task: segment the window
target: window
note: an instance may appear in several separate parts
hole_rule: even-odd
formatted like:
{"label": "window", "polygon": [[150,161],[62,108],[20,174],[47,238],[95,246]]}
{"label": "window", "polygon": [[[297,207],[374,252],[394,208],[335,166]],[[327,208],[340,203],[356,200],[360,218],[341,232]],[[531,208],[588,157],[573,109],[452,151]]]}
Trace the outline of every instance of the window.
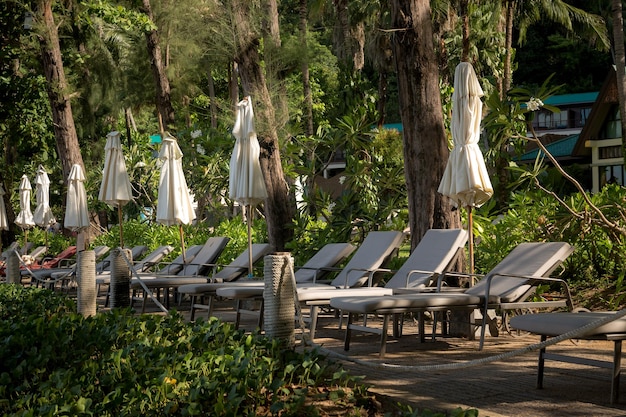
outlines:
{"label": "window", "polygon": [[604,175],[601,175],[600,182],[601,180],[601,187],[608,183],[614,183],[623,186],[625,185],[624,180],[626,177],[624,167],[623,165],[611,165],[609,166],[600,167],[601,172],[604,171]]}
{"label": "window", "polygon": [[621,122],[619,114],[618,107],[614,106],[611,110],[608,115],[603,129],[601,133],[601,139],[621,138]]}

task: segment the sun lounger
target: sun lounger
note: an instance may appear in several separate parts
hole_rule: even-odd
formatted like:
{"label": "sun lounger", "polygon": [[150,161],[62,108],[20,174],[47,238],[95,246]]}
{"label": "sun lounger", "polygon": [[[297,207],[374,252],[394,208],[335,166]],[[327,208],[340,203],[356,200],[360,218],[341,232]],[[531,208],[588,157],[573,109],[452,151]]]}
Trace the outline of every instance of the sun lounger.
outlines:
{"label": "sun lounger", "polygon": [[[381,333],[380,355],[384,356],[386,347],[387,331],[390,315],[416,312],[421,316],[426,311],[440,312],[459,309],[469,311],[476,309],[482,309],[481,338],[479,348],[483,346],[489,308],[512,309],[529,307],[538,308],[546,308],[567,307],[571,309],[572,303],[567,284],[562,280],[548,277],[573,251],[573,247],[564,242],[550,242],[548,243],[522,243],[515,248],[494,268],[474,286],[463,292],[445,292],[363,297],[337,297],[330,300],[330,306],[348,314],[348,323],[345,338],[345,350],[349,350],[351,331],[356,330],[371,332],[371,329],[353,324],[356,317],[363,314],[377,314],[383,316],[383,326],[377,333]],[[549,282],[557,283],[564,288],[563,299],[547,302],[529,302],[525,301],[534,291],[536,284]],[[420,340],[424,341],[423,319],[420,317]]]}
{"label": "sun lounger", "polygon": [[[136,261],[145,251],[143,247],[137,246],[131,249],[132,262],[134,263],[133,268],[138,273],[149,271],[157,265],[168,255],[174,250],[174,247],[167,245],[163,245],[151,252],[140,260]],[[99,295],[102,285],[110,285],[111,272],[110,268],[97,274],[96,277],[97,292]],[[110,286],[107,290],[105,301],[105,306],[108,305],[110,294]]]}
{"label": "sun lounger", "polygon": [[[188,295],[191,299],[191,320],[195,320],[195,311],[198,309],[203,309],[208,311],[209,317],[212,313],[213,304],[212,302],[216,289],[227,283],[231,283],[240,279],[249,268],[249,261],[248,248],[235,259],[227,265],[221,265],[217,264],[213,265],[213,273],[209,276],[205,282],[197,282],[179,286],[177,290],[180,296]],[[256,243],[252,245],[252,260],[253,264],[257,262],[271,252],[271,246],[266,243]],[[252,285],[259,285],[255,281],[250,281]]]}
{"label": "sun lounger", "polygon": [[[67,280],[76,270],[77,265],[75,261],[74,263],[62,268],[56,267],[52,267],[36,269],[33,270],[31,266],[24,264],[20,265],[22,269],[21,273],[23,277],[31,277],[31,285],[40,286],[52,289],[59,282],[65,290],[64,284],[67,284]],[[94,248],[96,259],[103,257],[110,249],[107,245],[102,245]]]}
{"label": "sun lounger", "polygon": [[[328,284],[320,284],[311,282],[297,283],[298,289],[298,296],[309,291],[314,294],[337,290],[367,286],[371,287],[375,284],[374,277],[377,272],[381,272],[381,266],[391,258],[398,250],[404,238],[404,233],[396,231],[371,231],[366,237],[344,268],[332,268],[340,273]],[[241,299],[245,294],[250,298],[260,298],[263,294],[263,288],[232,290],[228,288],[219,290],[217,295],[223,297],[236,296]],[[314,337],[315,330],[316,316],[311,318],[311,337]],[[315,297],[330,298],[325,293]],[[329,270],[330,268],[323,268]]]}
{"label": "sun lounger", "polygon": [[[194,253],[187,252],[187,259],[181,266],[180,270],[176,272],[172,269],[150,276],[146,276],[142,274],[134,275],[131,284],[132,291],[141,290],[147,290],[159,292],[163,290],[168,309],[169,307],[169,293],[171,289],[176,288],[182,285],[194,283],[198,280],[202,280],[201,276],[209,272],[225,248],[230,239],[227,237],[210,237],[204,245],[200,245],[200,249]],[[144,294],[142,306],[142,312],[144,312],[147,299]],[[203,282],[207,282],[205,277]]]}
{"label": "sun lounger", "polygon": [[542,343],[549,338],[566,334],[588,326],[586,331],[577,335],[575,339],[590,340],[604,340],[613,341],[613,361],[593,360],[572,354],[565,355],[548,353],[546,348],[539,350],[537,380],[537,388],[543,388],[543,383],[545,360],[550,360],[573,363],[602,368],[612,369],[611,378],[610,399],[611,405],[619,400],[619,387],[621,372],[622,341],[626,339],[626,317],[622,317],[596,327],[592,325],[599,320],[608,319],[615,316],[615,312],[557,312],[553,313],[547,313],[520,315],[511,318],[510,324],[512,328],[522,331],[540,335]]}
{"label": "sun lounger", "polygon": [[[240,319],[242,314],[253,314],[258,315],[258,319],[259,327],[262,328],[263,314],[263,292],[265,281],[260,279],[259,280],[230,283],[216,284],[215,295],[227,299],[232,299],[236,301],[236,314],[235,327],[239,327]],[[331,270],[337,270],[336,266],[354,252],[356,247],[349,243],[328,243],[316,253],[303,265],[295,268],[294,276],[296,284],[311,284],[315,283]],[[243,302],[247,300],[257,300],[261,302],[259,310],[251,310],[243,308]]]}
{"label": "sun lounger", "polygon": [[[317,323],[318,311],[321,306],[328,306],[332,297],[345,296],[367,296],[390,295],[397,291],[419,291],[432,283],[450,264],[462,250],[467,239],[467,233],[461,229],[431,229],[425,234],[420,243],[398,271],[379,268],[375,271],[394,273],[383,287],[369,286],[350,288],[329,288],[328,286],[310,287],[305,286],[298,289],[298,301],[308,306],[310,310],[310,337],[314,339]],[[230,298],[241,299],[246,296],[251,297],[254,292],[250,289],[240,289],[226,288],[217,292],[219,296]]]}

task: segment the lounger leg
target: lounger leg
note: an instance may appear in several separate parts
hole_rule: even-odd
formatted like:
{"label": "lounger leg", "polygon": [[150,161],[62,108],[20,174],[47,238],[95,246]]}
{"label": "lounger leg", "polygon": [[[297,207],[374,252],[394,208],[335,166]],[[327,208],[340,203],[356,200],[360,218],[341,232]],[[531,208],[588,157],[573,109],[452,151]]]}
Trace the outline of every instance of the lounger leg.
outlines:
{"label": "lounger leg", "polygon": [[261,331],[263,330],[264,318],[264,298],[261,298],[260,301],[259,315],[258,322],[258,327],[260,330]]}
{"label": "lounger leg", "polygon": [[[540,348],[538,361],[537,382],[537,389],[542,389],[543,387],[543,378],[545,362],[545,351],[546,351],[545,347],[541,349]],[[541,342],[545,342],[547,340],[547,336],[545,335],[541,335]]]}
{"label": "lounger leg", "polygon": [[351,326],[353,322],[355,315],[352,313],[348,313],[348,315],[346,327],[346,331],[344,341],[344,350],[347,351],[349,350],[350,341],[351,337]]}
{"label": "lounger leg", "polygon": [[611,386],[611,398],[610,403],[614,404],[618,402],[621,371],[621,363],[622,343],[621,339],[614,341],[614,351],[613,370]]}
{"label": "lounger leg", "polygon": [[[318,316],[318,306],[314,305],[310,305],[310,322],[309,326],[310,330],[310,339],[312,342],[315,338]],[[340,314],[342,314],[341,311]]]}
{"label": "lounger leg", "polygon": [[390,316],[389,314],[385,314],[383,318],[383,323],[381,332],[380,349],[379,356],[380,358],[384,358],[386,353],[386,349],[387,337],[389,320]]}
{"label": "lounger leg", "polygon": [[398,314],[394,314],[393,317],[393,329],[392,333],[394,338],[399,338],[401,334],[401,331],[399,327],[400,326],[400,322],[398,317],[399,315]]}
{"label": "lounger leg", "polygon": [[[425,342],[425,329],[424,316],[424,312],[422,311],[418,311],[418,334],[420,344]],[[433,337],[434,339],[434,334]]]}
{"label": "lounger leg", "polygon": [[236,309],[235,328],[237,329],[239,328],[241,315],[240,311],[242,307],[242,303],[241,299],[237,299],[236,302]]}
{"label": "lounger leg", "polygon": [[196,295],[192,295],[190,296],[191,300],[190,317],[190,321],[192,321],[193,322],[195,318],[195,305],[197,296]]}
{"label": "lounger leg", "polygon": [[[147,300],[148,296],[146,291],[143,292],[142,308],[141,312],[142,314],[145,313],[145,309],[147,302]],[[158,295],[157,296],[158,298]]]}

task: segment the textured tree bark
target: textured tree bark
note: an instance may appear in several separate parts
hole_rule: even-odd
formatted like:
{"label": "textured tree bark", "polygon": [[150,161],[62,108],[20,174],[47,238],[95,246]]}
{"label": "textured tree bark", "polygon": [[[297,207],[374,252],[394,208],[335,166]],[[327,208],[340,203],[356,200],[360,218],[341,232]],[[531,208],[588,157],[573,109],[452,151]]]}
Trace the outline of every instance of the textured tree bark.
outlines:
{"label": "textured tree bark", "polygon": [[436,192],[445,169],[449,153],[444,129],[439,84],[439,73],[434,49],[429,0],[393,0],[391,4],[392,23],[395,33],[393,39],[394,56],[397,70],[399,90],[400,113],[403,125],[403,135],[405,166],[405,175],[408,193],[409,221],[411,232],[411,248],[415,247],[429,228],[460,228],[459,212],[453,211],[449,199]]}
{"label": "textured tree bark", "polygon": [[[151,59],[151,67],[156,90],[156,106],[162,120],[164,130],[168,130],[168,126],[172,125],[175,120],[175,115],[171,100],[171,93],[169,81],[164,67],[161,49],[159,43],[159,36],[157,30],[153,30],[146,34],[147,47],[149,55]],[[150,0],[143,0],[143,12],[154,22],[153,14],[151,9]]]}
{"label": "textured tree bark", "polygon": [[44,33],[40,35],[41,55],[44,72],[47,80],[47,91],[51,107],[57,148],[63,171],[63,178],[66,183],[72,166],[78,164],[85,169],[81,154],[74,122],[67,82],[65,76],[57,29],[52,12],[52,0],[41,0],[38,4],[38,10],[43,20],[44,26]]}
{"label": "textured tree bark", "polygon": [[268,240],[274,251],[284,251],[286,243],[293,238],[293,228],[289,226],[293,221],[295,206],[290,197],[288,184],[285,178],[280,157],[278,137],[276,129],[275,112],[260,63],[260,59],[258,51],[259,43],[259,35],[252,32],[247,22],[250,20],[247,0],[233,0],[233,8],[235,27],[239,44],[235,60],[238,66],[244,94],[251,96],[255,110],[257,134],[261,149],[260,161],[268,194],[265,204],[265,214],[268,230]]}

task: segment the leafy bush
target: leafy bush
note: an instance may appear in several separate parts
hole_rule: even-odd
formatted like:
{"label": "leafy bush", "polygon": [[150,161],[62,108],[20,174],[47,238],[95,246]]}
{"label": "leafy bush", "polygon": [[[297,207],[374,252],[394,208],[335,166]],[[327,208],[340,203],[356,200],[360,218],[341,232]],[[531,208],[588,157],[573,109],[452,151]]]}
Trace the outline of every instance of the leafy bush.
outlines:
{"label": "leafy bush", "polygon": [[[598,221],[596,214],[592,212],[580,194],[574,194],[564,199],[572,210],[567,209],[554,198],[538,191],[525,191],[512,194],[509,207],[503,214],[495,217],[488,212],[494,207],[488,205],[478,210],[474,218],[477,225],[479,240],[475,250],[477,271],[484,272],[488,271],[519,243],[531,241],[565,241],[577,248],[564,264],[565,269],[563,275],[571,285],[582,288],[595,285],[601,282],[603,286],[613,287],[615,291],[606,301],[605,307],[614,308],[621,304],[626,290],[623,280],[626,273],[626,268],[622,261],[626,255],[626,246],[624,237],[618,231],[607,226]],[[623,229],[626,225],[623,204],[626,199],[626,189],[618,186],[606,186],[598,193],[589,196],[593,204],[602,209],[603,215]]]}
{"label": "leafy bush", "polygon": [[4,415],[29,416],[89,415],[104,416],[137,415],[153,416],[172,415],[254,415],[260,410],[281,410],[281,415],[299,415],[311,413],[303,398],[317,385],[331,386],[336,391],[354,381],[341,371],[325,365],[321,356],[314,352],[297,353],[286,349],[277,341],[235,330],[232,325],[220,322],[216,319],[187,323],[178,315],[161,316],[153,315],[133,316],[127,309],[85,318],[72,312],[75,308],[67,298],[46,290],[2,284],[0,288],[0,339],[0,412]]}

